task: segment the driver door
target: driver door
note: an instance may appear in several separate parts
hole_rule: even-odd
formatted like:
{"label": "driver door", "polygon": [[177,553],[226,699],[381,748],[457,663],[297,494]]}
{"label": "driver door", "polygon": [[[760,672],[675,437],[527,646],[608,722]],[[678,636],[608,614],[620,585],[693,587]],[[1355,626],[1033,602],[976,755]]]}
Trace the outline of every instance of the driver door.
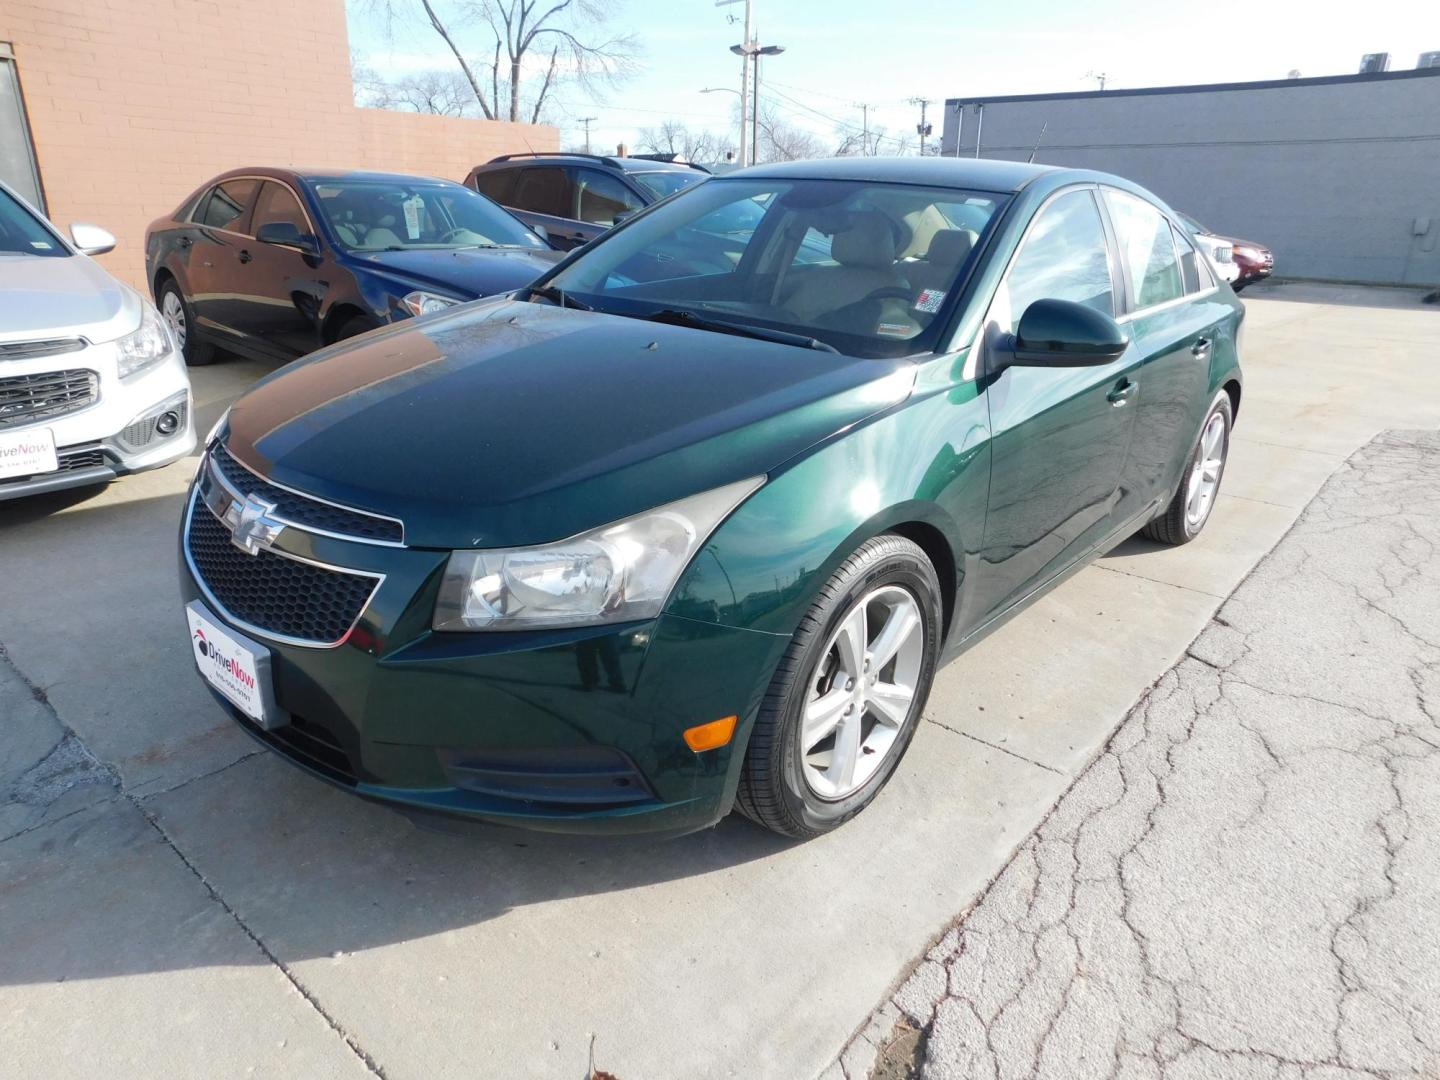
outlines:
{"label": "driver door", "polygon": [[319,236],[295,193],[288,185],[272,180],[265,180],[255,202],[250,224],[250,238],[239,247],[242,268],[236,273],[236,330],[245,335],[252,347],[285,359],[314,350],[319,344],[319,313],[325,290],[322,280],[325,261],[322,255],[309,255],[294,248],[261,242],[254,238],[263,224],[282,221],[293,223],[301,233]]}
{"label": "driver door", "polygon": [[[1116,526],[1114,511],[1121,500],[1120,485],[1133,432],[1140,357],[1132,345],[1120,359],[1105,366],[1073,368],[1011,367],[984,376],[992,429],[992,473],[983,551],[982,597],[976,609],[992,616],[1020,600],[1094,546]],[[1027,306],[1042,297],[1080,302],[1113,316],[1117,313],[1117,269],[1092,187],[1066,189],[1047,202],[1034,218],[995,296],[983,330],[986,360],[996,356],[995,344],[1015,330]]]}

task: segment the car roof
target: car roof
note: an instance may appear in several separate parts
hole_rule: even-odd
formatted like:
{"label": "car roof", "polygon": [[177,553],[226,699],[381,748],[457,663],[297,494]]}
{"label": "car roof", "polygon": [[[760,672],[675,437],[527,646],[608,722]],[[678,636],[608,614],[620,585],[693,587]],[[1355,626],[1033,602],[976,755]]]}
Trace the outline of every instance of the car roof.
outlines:
{"label": "car roof", "polygon": [[253,166],[233,169],[212,178],[207,184],[215,184],[235,177],[256,176],[266,176],[293,182],[298,181],[320,182],[332,180],[413,181],[419,180],[452,184],[456,182],[444,178],[426,175],[368,170],[329,168],[300,168],[265,166]]}
{"label": "car roof", "polygon": [[1017,192],[1037,177],[1061,171],[1057,167],[991,159],[936,157],[852,157],[764,164],[726,173],[723,178],[812,179],[919,184],[1003,193]]}
{"label": "car roof", "polygon": [[510,154],[502,155],[476,167],[477,172],[491,166],[508,165],[522,165],[533,162],[540,163],[579,163],[606,166],[628,172],[709,172],[701,166],[683,162],[666,161],[643,157],[624,157],[557,151]]}

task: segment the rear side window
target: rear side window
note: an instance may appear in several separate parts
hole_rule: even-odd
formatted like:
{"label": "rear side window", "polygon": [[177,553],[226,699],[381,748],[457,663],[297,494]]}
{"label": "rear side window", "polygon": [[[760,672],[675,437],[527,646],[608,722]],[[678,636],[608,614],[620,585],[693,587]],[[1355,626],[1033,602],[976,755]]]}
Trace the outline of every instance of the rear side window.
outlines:
{"label": "rear side window", "polygon": [[471,185],[481,194],[503,205],[511,205],[517,174],[516,169],[499,169],[474,173]]}
{"label": "rear side window", "polygon": [[613,225],[617,214],[636,211],[644,207],[642,200],[619,180],[611,175],[590,169],[577,169],[576,176],[580,195],[579,204],[579,219],[588,223],[608,226]]}
{"label": "rear side window", "polygon": [[1179,257],[1179,261],[1184,288],[1187,294],[1200,291],[1202,287],[1198,262],[1198,255],[1193,245],[1178,229],[1172,227],[1174,244]]}
{"label": "rear side window", "polygon": [[1105,197],[1117,233],[1122,259],[1129,273],[1129,298],[1132,311],[1143,309],[1178,298],[1184,294],[1184,285],[1169,222],[1157,209],[1139,198],[1107,187]]}
{"label": "rear side window", "polygon": [[1106,237],[1094,197],[1088,188],[1060,194],[1039,213],[1012,265],[1004,285],[997,292],[992,319],[1002,329],[1014,332],[1024,311],[1037,299],[1058,299],[1080,303],[1113,316],[1114,296]]}
{"label": "rear side window", "polygon": [[574,213],[570,182],[565,169],[558,167],[525,168],[521,173],[511,205],[522,210],[562,217],[572,217]]}
{"label": "rear side window", "polygon": [[299,232],[303,234],[310,231],[309,222],[294,193],[283,184],[267,181],[264,185],[256,204],[252,221],[252,231],[258,231],[261,225],[277,222],[288,222],[294,224]]}
{"label": "rear side window", "polygon": [[226,181],[213,189],[202,211],[200,222],[206,226],[225,229],[238,229],[258,185],[258,181],[247,179]]}

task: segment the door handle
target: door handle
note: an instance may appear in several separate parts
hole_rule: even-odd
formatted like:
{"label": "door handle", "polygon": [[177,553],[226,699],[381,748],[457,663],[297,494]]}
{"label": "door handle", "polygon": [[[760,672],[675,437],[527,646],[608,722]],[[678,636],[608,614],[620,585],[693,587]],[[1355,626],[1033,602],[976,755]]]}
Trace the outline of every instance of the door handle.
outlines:
{"label": "door handle", "polygon": [[1138,388],[1138,383],[1126,379],[1105,396],[1114,408],[1123,407],[1133,395]]}
{"label": "door handle", "polygon": [[1205,337],[1200,337],[1192,346],[1191,353],[1199,359],[1208,355],[1211,349],[1212,343],[1210,339]]}
{"label": "door handle", "polygon": [[178,245],[183,249],[187,249],[191,246],[193,241],[188,237],[183,237],[183,236],[178,239]]}
{"label": "door handle", "polygon": [[246,250],[242,249],[238,252],[238,258],[241,263],[247,263],[251,261],[252,257],[250,253]]}

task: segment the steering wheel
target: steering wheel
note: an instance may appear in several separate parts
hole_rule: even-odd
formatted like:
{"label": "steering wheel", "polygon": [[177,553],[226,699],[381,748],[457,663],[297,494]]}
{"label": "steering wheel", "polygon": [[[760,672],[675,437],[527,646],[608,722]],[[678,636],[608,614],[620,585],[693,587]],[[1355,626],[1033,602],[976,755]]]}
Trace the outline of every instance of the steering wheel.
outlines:
{"label": "steering wheel", "polygon": [[908,301],[912,298],[913,290],[903,286],[886,286],[874,290],[860,299],[844,306],[840,310],[866,303],[888,299],[902,299]]}
{"label": "steering wheel", "polygon": [[457,227],[447,231],[439,238],[438,243],[448,243],[457,238],[463,233],[468,233],[471,231],[462,227]]}
{"label": "steering wheel", "polygon": [[912,297],[913,290],[902,286],[885,286],[871,291],[865,296],[826,313],[815,320],[817,326],[854,332],[854,324],[871,322],[874,317],[873,313],[864,311],[866,306],[888,299],[902,299],[908,302]]}

